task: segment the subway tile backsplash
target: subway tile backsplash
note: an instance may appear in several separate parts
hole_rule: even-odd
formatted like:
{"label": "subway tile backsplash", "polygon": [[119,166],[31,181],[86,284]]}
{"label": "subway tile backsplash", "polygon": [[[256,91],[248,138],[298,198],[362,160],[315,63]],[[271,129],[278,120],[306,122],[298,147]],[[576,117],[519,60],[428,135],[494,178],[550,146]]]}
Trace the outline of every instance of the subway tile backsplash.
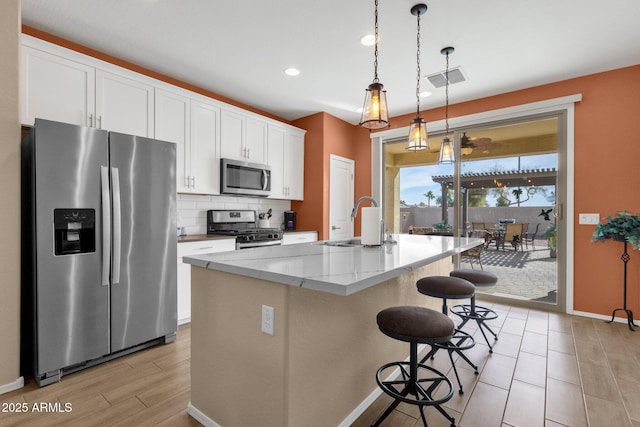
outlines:
{"label": "subway tile backsplash", "polygon": [[206,234],[206,211],[212,209],[245,209],[254,210],[259,213],[268,211],[268,209],[272,208],[272,216],[270,220],[270,226],[274,228],[279,228],[283,225],[284,219],[284,211],[290,210],[290,201],[252,197],[213,196],[203,195],[177,194],[177,227],[185,227],[187,235],[198,234]]}

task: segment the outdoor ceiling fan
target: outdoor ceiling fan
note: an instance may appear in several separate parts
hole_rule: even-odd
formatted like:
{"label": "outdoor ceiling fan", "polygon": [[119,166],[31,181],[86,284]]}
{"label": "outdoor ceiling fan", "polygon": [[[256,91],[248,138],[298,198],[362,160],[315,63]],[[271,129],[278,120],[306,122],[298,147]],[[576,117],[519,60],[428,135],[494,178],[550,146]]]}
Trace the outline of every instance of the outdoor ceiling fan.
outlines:
{"label": "outdoor ceiling fan", "polygon": [[474,148],[481,149],[485,153],[489,151],[489,149],[500,147],[500,143],[493,143],[491,138],[485,137],[481,137],[477,138],[473,137],[468,137],[464,131],[461,137],[461,151],[462,155],[467,155],[472,153]]}

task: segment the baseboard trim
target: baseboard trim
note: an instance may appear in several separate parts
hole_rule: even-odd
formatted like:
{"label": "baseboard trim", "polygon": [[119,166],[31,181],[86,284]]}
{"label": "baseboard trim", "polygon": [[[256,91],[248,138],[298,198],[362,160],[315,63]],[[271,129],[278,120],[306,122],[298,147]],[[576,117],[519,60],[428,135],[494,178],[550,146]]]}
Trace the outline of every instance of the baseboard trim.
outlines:
{"label": "baseboard trim", "polygon": [[208,417],[189,402],[187,409],[187,413],[193,418],[202,424],[206,427],[222,427],[214,421]]}
{"label": "baseboard trim", "polygon": [[[609,315],[605,315],[597,314],[586,312],[579,311],[575,311],[571,314],[573,315],[596,319],[602,320],[605,321],[611,321],[611,316]],[[623,317],[616,317],[615,316],[614,321],[618,323],[625,323],[625,325],[628,321],[626,317],[622,318]],[[634,323],[638,320],[637,319],[633,319]]]}
{"label": "baseboard trim", "polygon": [[8,384],[0,385],[0,395],[6,393],[19,389],[23,387],[24,387],[24,377],[21,376],[13,382]]}

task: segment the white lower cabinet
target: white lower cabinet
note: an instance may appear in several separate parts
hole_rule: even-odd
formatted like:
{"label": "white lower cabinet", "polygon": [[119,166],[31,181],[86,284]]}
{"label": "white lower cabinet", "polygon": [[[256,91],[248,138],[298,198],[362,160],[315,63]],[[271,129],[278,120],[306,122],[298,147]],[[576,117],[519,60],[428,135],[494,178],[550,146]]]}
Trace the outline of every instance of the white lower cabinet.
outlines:
{"label": "white lower cabinet", "polygon": [[224,239],[208,240],[192,242],[178,243],[177,252],[178,257],[177,262],[177,312],[178,324],[190,323],[191,317],[191,265],[183,263],[183,257],[187,256],[211,253],[230,251],[235,250],[235,239]]}
{"label": "white lower cabinet", "polygon": [[317,231],[302,231],[300,232],[287,232],[283,233],[282,245],[301,243],[313,242],[317,241]]}

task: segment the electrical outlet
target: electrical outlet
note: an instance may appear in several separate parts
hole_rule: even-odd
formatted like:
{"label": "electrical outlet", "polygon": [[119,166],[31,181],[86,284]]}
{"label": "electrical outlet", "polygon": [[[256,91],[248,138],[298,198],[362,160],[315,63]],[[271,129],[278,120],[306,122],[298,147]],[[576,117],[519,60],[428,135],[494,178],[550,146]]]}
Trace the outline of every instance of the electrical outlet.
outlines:
{"label": "electrical outlet", "polygon": [[600,221],[599,214],[597,213],[580,213],[579,216],[579,224],[588,225],[597,225]]}
{"label": "electrical outlet", "polygon": [[262,332],[274,336],[274,319],[275,311],[273,307],[262,305]]}

